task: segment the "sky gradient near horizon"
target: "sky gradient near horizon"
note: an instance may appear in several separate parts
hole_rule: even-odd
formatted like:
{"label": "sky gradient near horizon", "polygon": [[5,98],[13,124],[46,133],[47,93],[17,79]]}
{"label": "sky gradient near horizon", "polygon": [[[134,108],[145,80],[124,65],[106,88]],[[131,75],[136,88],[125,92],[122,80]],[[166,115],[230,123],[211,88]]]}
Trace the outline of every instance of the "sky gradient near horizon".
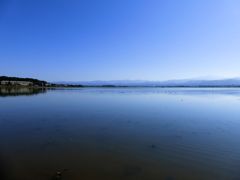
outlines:
{"label": "sky gradient near horizon", "polygon": [[174,79],[224,77],[240,77],[240,52],[239,48],[240,42],[240,0],[113,0],[0,0],[0,75],[31,77],[52,81],[77,81],[100,80],[161,80]]}

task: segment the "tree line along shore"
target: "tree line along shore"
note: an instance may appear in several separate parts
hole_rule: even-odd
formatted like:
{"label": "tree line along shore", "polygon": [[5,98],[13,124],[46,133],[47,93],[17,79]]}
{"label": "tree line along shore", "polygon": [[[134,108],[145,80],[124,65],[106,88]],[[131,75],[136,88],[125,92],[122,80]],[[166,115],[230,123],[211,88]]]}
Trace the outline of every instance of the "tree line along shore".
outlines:
{"label": "tree line along shore", "polygon": [[0,76],[0,86],[9,87],[84,87],[81,85],[77,85],[59,84],[49,83],[46,81],[36,79],[32,78],[24,78],[14,77]]}

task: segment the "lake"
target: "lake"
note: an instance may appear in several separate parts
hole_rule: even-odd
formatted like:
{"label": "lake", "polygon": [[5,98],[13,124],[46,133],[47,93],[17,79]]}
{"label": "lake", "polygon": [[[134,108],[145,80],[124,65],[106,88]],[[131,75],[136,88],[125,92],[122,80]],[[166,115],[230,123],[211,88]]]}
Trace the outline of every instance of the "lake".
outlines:
{"label": "lake", "polygon": [[0,180],[50,180],[54,179],[69,180],[240,180],[240,89],[236,88],[90,88],[68,89],[30,89],[1,89],[0,94]]}

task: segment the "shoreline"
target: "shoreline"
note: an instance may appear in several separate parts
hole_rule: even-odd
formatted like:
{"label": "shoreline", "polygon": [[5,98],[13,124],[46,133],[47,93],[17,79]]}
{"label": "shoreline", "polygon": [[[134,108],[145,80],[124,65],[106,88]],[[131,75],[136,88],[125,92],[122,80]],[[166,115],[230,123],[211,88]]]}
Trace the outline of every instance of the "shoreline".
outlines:
{"label": "shoreline", "polygon": [[50,89],[67,88],[65,89],[72,88],[240,88],[240,86],[114,86],[110,85],[96,86],[82,86],[84,85],[78,86],[73,85],[59,86],[18,86],[10,86],[0,85],[0,88],[21,88],[38,89]]}

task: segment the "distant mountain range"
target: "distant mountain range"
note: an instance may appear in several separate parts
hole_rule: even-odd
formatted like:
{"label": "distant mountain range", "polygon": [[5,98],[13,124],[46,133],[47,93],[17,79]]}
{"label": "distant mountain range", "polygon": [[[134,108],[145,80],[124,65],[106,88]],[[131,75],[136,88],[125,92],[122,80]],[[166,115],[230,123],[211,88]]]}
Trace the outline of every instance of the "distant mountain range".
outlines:
{"label": "distant mountain range", "polygon": [[84,86],[138,86],[157,87],[155,86],[164,87],[240,87],[240,78],[233,78],[229,79],[209,80],[198,80],[188,79],[178,80],[158,81],[154,81],[134,80],[126,80],[98,81],[69,81],[55,82],[53,83],[60,84],[83,85]]}
{"label": "distant mountain range", "polygon": [[36,86],[57,87],[86,87],[90,86],[95,87],[95,86],[100,87],[151,87],[240,87],[240,78],[219,79],[215,80],[190,79],[175,80],[161,81],[155,81],[133,80],[123,80],[101,81],[70,81],[52,82],[48,82],[36,79],[29,78],[9,77],[4,76],[0,76],[0,85],[5,86]]}

